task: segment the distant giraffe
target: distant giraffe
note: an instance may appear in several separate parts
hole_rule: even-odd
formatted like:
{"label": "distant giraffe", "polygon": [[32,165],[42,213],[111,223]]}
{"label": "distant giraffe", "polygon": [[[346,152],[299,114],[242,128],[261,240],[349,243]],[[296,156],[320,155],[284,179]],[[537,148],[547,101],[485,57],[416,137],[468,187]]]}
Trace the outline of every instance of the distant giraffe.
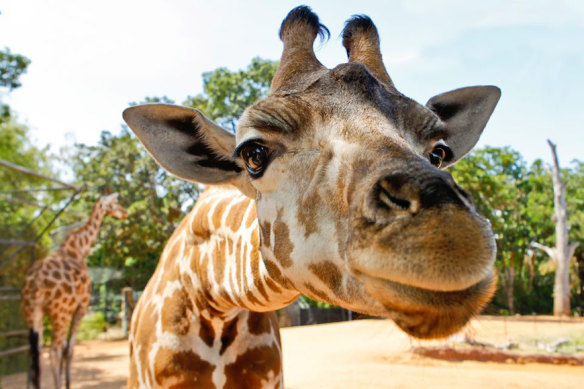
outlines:
{"label": "distant giraffe", "polygon": [[281,24],[280,36],[285,48],[268,97],[247,108],[239,120],[235,136],[212,123],[201,112],[183,107],[158,104],[130,107],[124,113],[124,119],[160,165],[181,178],[208,185],[193,208],[169,240],[155,272],[139,300],[132,319],[129,388],[283,388],[279,330],[274,311],[292,302],[299,294],[361,312],[393,319],[400,328],[417,337],[429,338],[445,336],[458,330],[491,298],[497,280],[493,270],[495,244],[489,222],[476,211],[469,194],[457,186],[450,174],[442,170],[466,155],[476,143],[498,101],[501,92],[494,86],[468,87],[440,94],[423,106],[397,91],[381,60],[377,30],[368,16],[355,16],[348,21],[342,34],[350,62],[328,70],[316,58],[312,47],[316,36],[328,32],[307,6],[293,9]]}
{"label": "distant giraffe", "polygon": [[70,366],[73,352],[76,330],[88,307],[90,298],[90,280],[85,260],[96,240],[103,217],[107,215],[119,218],[127,218],[128,212],[118,204],[118,194],[102,195],[94,206],[87,223],[67,236],[58,251],[34,263],[27,272],[22,293],[22,304],[24,317],[29,329],[31,352],[31,373],[33,386],[39,389],[41,385],[41,364],[43,317],[47,316],[52,324],[53,334],[50,352],[52,372],[56,389],[61,389],[63,368],[65,369],[66,387],[70,389]]}

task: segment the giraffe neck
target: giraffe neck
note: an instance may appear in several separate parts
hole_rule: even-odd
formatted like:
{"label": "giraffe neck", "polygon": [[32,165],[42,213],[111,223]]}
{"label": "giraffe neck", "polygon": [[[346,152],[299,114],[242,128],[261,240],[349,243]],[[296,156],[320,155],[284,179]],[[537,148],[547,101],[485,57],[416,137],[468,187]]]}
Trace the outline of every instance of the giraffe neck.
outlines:
{"label": "giraffe neck", "polygon": [[105,212],[99,201],[94,206],[88,221],[85,225],[70,233],[65,239],[60,251],[65,253],[68,257],[72,257],[83,261],[89,254],[92,247],[95,243]]}
{"label": "giraffe neck", "polygon": [[192,283],[192,293],[191,297],[200,308],[220,315],[240,309],[264,312],[275,310],[287,305],[297,297],[299,293],[288,279],[284,278],[272,261],[263,257],[259,248],[260,235],[256,213],[255,202],[235,191],[223,189],[206,191],[198,201],[196,207],[187,218],[183,239],[169,242],[168,255],[176,255],[176,250],[181,250],[175,244],[179,245],[184,241],[183,248],[190,251],[187,255],[180,256],[185,262],[180,265],[185,279]]}
{"label": "giraffe neck", "polygon": [[149,344],[133,350],[132,366],[141,366],[140,358],[153,368],[136,370],[129,382],[134,382],[136,387],[169,386],[168,380],[181,387],[212,387],[219,388],[246,387],[282,388],[281,351],[278,323],[274,310],[287,305],[298,296],[298,292],[280,275],[271,272],[269,263],[259,252],[260,235],[256,215],[255,202],[233,190],[214,188],[205,190],[200,196],[194,208],[183,220],[167,243],[156,271],[141,297],[134,314],[130,344],[137,345],[140,339],[148,339]]}

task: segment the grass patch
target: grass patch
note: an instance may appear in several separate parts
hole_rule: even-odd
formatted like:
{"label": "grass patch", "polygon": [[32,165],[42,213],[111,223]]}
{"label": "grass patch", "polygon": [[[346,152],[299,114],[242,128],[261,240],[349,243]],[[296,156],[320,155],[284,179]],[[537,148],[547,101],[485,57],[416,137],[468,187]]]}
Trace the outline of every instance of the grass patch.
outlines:
{"label": "grass patch", "polygon": [[559,347],[558,352],[566,354],[584,354],[584,332],[576,334],[569,336],[570,342]]}

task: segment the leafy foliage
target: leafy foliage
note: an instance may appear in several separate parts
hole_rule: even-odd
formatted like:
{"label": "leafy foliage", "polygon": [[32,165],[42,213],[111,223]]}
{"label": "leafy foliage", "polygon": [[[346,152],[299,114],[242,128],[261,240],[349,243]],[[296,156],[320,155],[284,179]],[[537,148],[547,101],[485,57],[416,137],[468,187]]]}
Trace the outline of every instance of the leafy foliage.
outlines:
{"label": "leafy foliage", "polygon": [[12,90],[21,86],[21,83],[19,79],[22,74],[25,73],[30,61],[27,57],[19,54],[13,54],[7,47],[2,51],[0,51],[0,87],[5,87]]}
{"label": "leafy foliage", "polygon": [[235,132],[236,122],[246,108],[267,95],[271,81],[277,68],[278,62],[254,58],[246,70],[232,71],[225,68],[219,68],[211,72],[203,73],[203,93],[188,97],[183,104],[201,110],[211,119]]}
{"label": "leafy foliage", "polygon": [[79,213],[85,219],[94,203],[103,191],[117,192],[120,196],[120,202],[131,214],[126,220],[108,219],[103,223],[98,243],[88,259],[88,265],[107,266],[125,269],[125,283],[139,289],[143,288],[154,270],[166,241],[180,220],[183,210],[197,198],[199,189],[197,185],[174,178],[156,164],[125,126],[119,135],[114,135],[109,132],[102,132],[99,143],[95,146],[77,145],[70,162],[79,185],[86,185],[88,190],[78,205]]}
{"label": "leafy foliage", "polygon": [[[493,312],[550,313],[552,306],[553,274],[545,271],[548,260],[546,256],[531,248],[531,242],[536,241],[553,246],[554,237],[553,204],[553,189],[550,175],[542,161],[538,159],[529,167],[519,153],[508,147],[500,148],[486,147],[474,152],[451,168],[451,172],[460,186],[469,191],[472,195],[478,210],[491,221],[497,244],[496,266],[499,276],[500,287],[490,308]],[[570,219],[574,227],[584,216],[582,181],[582,163],[577,161],[575,170],[565,169],[563,173],[569,185],[567,192]],[[571,240],[584,242],[584,236],[579,226],[570,230]],[[574,279],[576,305],[582,306],[582,297],[580,281]],[[581,261],[582,253],[577,253]]]}
{"label": "leafy foliage", "polygon": [[91,312],[86,315],[82,320],[79,326],[77,334],[76,339],[83,340],[90,340],[97,339],[100,333],[104,332],[104,330],[107,326],[103,312]]}
{"label": "leafy foliage", "polygon": [[[45,207],[60,200],[59,194],[35,191],[39,188],[46,185],[47,181],[0,166],[0,238],[14,240],[32,240],[36,237],[52,215]],[[52,163],[52,157],[46,148],[39,148],[30,141],[29,131],[27,127],[19,123],[9,107],[0,101],[0,160],[32,170],[48,176],[54,176],[55,172]],[[22,280],[23,270],[31,260],[31,250],[22,250],[17,246],[0,246],[0,284],[19,286]],[[7,87],[9,91],[20,86],[19,78],[25,71],[30,62],[26,57],[11,53],[9,49],[0,52],[0,87]],[[37,245],[36,256],[45,255],[51,240],[46,237]],[[5,268],[2,264],[8,264]]]}

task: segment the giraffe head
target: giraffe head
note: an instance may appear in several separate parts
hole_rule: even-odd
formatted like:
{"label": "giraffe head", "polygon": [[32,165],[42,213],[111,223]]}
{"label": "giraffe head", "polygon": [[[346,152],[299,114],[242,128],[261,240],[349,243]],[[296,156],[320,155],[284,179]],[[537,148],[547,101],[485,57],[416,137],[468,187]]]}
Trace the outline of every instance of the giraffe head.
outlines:
{"label": "giraffe head", "polygon": [[106,215],[114,217],[119,219],[123,219],[127,218],[129,214],[128,211],[121,206],[118,201],[119,193],[112,193],[114,194],[104,195],[100,198],[99,203],[103,210]]}
{"label": "giraffe head", "polygon": [[382,62],[376,28],[368,17],[358,16],[348,20],[343,32],[343,42],[350,60],[332,69],[325,68],[315,57],[312,46],[317,35],[329,33],[308,7],[298,7],[290,12],[281,25],[280,37],[284,45],[283,54],[268,97],[249,107],[240,118],[235,136],[214,124],[198,111],[183,107],[156,104],[131,107],[124,112],[124,118],[148,150],[161,165],[183,179],[208,184],[231,184],[256,201],[261,237],[261,252],[268,271],[284,283],[311,297],[369,314],[390,317],[406,332],[419,337],[441,337],[456,331],[481,309],[493,293],[495,282],[493,268],[495,245],[489,222],[477,212],[468,193],[456,185],[451,175],[443,170],[467,154],[476,143],[500,97],[499,89],[492,86],[467,87],[438,95],[421,105],[397,91]]}

